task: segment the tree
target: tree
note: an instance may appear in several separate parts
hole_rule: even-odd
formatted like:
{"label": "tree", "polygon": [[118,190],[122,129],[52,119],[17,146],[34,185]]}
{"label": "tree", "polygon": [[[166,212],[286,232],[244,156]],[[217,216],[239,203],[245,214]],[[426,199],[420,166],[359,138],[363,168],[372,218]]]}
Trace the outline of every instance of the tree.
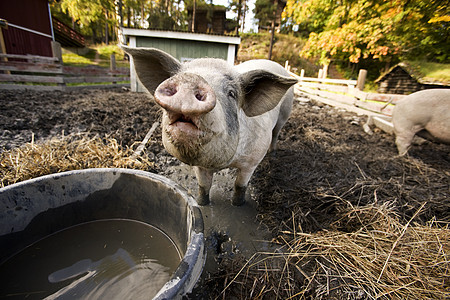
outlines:
{"label": "tree", "polygon": [[253,11],[255,13],[255,17],[258,21],[258,24],[259,28],[269,28],[271,27],[272,21],[274,21],[276,10],[276,5],[274,4],[274,0],[256,0],[255,5],[255,7]]}
{"label": "tree", "polygon": [[[272,58],[272,53],[274,41],[275,27],[276,25],[279,0],[256,0],[254,12],[255,16],[258,20],[258,24],[259,28],[270,28],[271,34],[269,50],[268,55],[268,59],[271,60]],[[280,10],[283,8],[281,6]]]}
{"label": "tree", "polygon": [[232,12],[236,13],[237,17],[236,19],[237,23],[237,26],[235,30],[236,35],[238,35],[239,31],[243,31],[245,20],[246,13],[248,12],[248,8],[246,0],[231,0],[228,7]]}
{"label": "tree", "polygon": [[368,58],[377,59],[381,61],[389,61],[394,57],[426,57],[441,61],[448,61],[450,57],[450,51],[448,41],[450,37],[450,20],[449,1],[433,0],[426,1],[416,0],[395,0],[391,1],[377,0],[344,0],[340,1],[326,0],[288,0],[284,16],[302,28],[310,31],[307,43],[301,54],[306,57],[318,57],[323,64],[327,64],[333,59],[343,59],[355,63]]}
{"label": "tree", "polygon": [[91,35],[95,38],[97,35],[99,24],[103,24],[105,41],[107,44],[109,41],[109,37],[112,31],[110,28],[115,25],[115,5],[114,0],[61,0],[59,6],[61,10],[69,15],[78,23],[83,34]]}
{"label": "tree", "polygon": [[51,4],[53,13],[66,21],[71,18],[83,35],[93,37],[93,41],[97,43],[99,35],[106,43],[115,39],[118,26],[132,27],[137,28],[151,28],[171,30],[187,28],[187,16],[183,8],[184,0],[58,0],[53,0]]}

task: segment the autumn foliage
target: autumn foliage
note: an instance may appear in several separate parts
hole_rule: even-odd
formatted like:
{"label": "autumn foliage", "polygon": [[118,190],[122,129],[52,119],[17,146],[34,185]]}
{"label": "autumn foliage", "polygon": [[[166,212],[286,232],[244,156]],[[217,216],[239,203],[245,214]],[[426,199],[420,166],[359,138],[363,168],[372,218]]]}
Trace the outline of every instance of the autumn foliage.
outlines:
{"label": "autumn foliage", "polygon": [[448,41],[450,37],[450,9],[447,1],[432,0],[428,1],[412,0],[395,0],[391,1],[371,0],[345,0],[341,1],[325,0],[288,0],[283,16],[290,22],[299,25],[300,30],[309,34],[308,40],[304,48],[301,52],[302,56],[319,58],[322,63],[327,64],[334,59],[341,59],[356,63],[363,59],[371,58],[389,62],[393,57],[412,58],[420,57],[446,63],[450,58]]}

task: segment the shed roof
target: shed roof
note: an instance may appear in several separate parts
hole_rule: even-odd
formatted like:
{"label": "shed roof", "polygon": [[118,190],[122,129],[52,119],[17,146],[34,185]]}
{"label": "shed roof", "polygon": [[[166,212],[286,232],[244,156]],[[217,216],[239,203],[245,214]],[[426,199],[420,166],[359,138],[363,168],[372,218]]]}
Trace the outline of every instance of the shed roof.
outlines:
{"label": "shed roof", "polygon": [[121,28],[122,34],[125,36],[151,37],[174,39],[190,40],[197,41],[202,41],[220,43],[239,45],[240,44],[241,38],[237,36],[231,36],[215,34],[199,33],[186,32],[178,31],[156,30],[141,29],[129,28]]}
{"label": "shed roof", "polygon": [[395,70],[395,69],[400,68],[402,69],[418,82],[422,84],[445,85],[445,86],[450,85],[450,80],[442,80],[438,79],[428,76],[419,70],[418,66],[417,66],[409,62],[401,62],[391,68],[377,79],[374,81],[377,83],[384,80],[389,74]]}

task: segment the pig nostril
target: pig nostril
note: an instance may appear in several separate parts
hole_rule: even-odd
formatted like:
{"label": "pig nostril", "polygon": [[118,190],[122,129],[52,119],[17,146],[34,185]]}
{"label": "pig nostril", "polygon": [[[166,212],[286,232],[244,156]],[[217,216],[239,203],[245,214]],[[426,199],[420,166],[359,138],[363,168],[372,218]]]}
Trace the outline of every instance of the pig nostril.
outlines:
{"label": "pig nostril", "polygon": [[168,96],[172,96],[176,94],[177,93],[177,89],[174,87],[168,87],[164,89],[164,94]]}
{"label": "pig nostril", "polygon": [[198,91],[195,95],[196,99],[200,101],[204,101],[205,95],[199,92]]}

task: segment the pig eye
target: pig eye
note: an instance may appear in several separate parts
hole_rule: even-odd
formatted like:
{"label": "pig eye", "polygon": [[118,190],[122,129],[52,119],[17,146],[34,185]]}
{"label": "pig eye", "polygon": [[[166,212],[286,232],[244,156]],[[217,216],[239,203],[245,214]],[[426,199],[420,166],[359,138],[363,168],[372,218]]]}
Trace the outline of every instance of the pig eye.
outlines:
{"label": "pig eye", "polygon": [[237,97],[236,92],[234,90],[230,90],[228,93],[228,96],[234,99],[238,98]]}

